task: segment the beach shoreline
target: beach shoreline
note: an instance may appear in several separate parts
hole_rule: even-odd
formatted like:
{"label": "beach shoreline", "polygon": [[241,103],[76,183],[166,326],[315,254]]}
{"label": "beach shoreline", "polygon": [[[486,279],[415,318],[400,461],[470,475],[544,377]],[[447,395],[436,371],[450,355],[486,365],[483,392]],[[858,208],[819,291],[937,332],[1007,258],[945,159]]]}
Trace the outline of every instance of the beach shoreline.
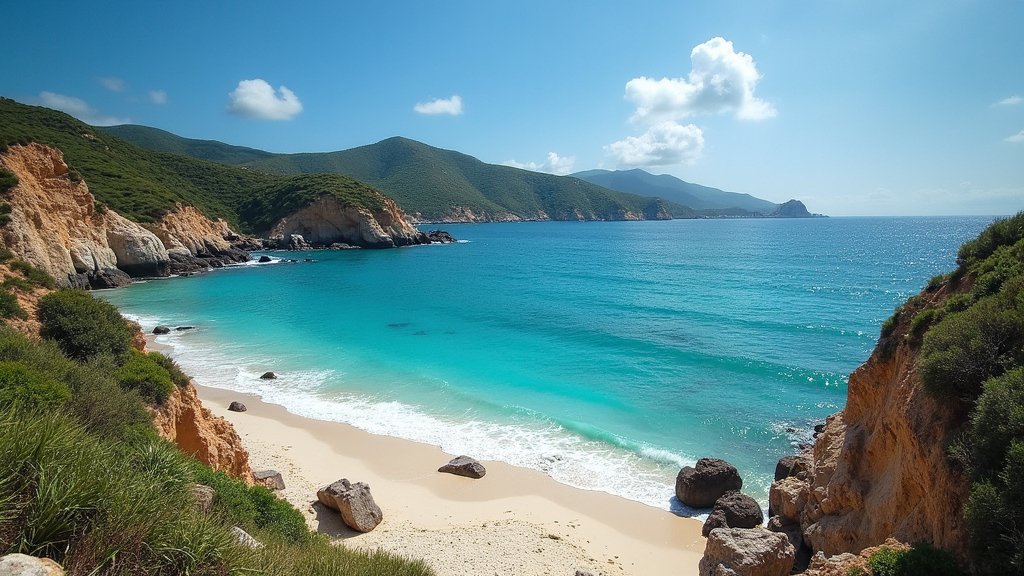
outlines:
{"label": "beach shoreline", "polygon": [[[281,472],[287,488],[280,494],[305,514],[311,528],[340,539],[347,546],[369,550],[382,549],[424,560],[441,576],[493,570],[505,574],[573,574],[575,569],[609,575],[695,574],[704,548],[700,521],[606,493],[579,489],[560,483],[541,472],[486,460],[487,475],[478,481],[435,471],[453,457],[437,447],[395,437],[374,435],[346,424],[310,419],[290,413],[284,407],[264,402],[257,396],[195,384],[205,407],[232,423],[248,449],[253,470],[272,469]],[[367,483],[384,513],[384,522],[369,534],[359,534],[344,527],[337,515],[315,504],[317,488],[341,478]],[[226,406],[235,399],[247,405],[247,412],[229,412]]]}

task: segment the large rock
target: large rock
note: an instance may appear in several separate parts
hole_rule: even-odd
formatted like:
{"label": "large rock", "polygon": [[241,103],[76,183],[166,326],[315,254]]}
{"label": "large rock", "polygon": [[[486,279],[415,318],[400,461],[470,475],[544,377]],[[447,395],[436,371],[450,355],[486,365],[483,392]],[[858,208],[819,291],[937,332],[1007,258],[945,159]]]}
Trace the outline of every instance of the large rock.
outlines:
{"label": "large rock", "polygon": [[776,466],[774,480],[776,481],[793,476],[804,478],[810,470],[811,464],[809,456],[805,454],[799,455],[791,455],[780,458]]}
{"label": "large rock", "polygon": [[459,456],[439,468],[437,472],[450,473],[456,475],[477,479],[481,478],[487,473],[485,468],[479,461],[467,456]]}
{"label": "large rock", "polygon": [[778,515],[790,522],[798,522],[808,499],[807,482],[795,476],[791,476],[773,482],[769,491],[769,515]]}
{"label": "large rock", "polygon": [[63,576],[65,573],[61,566],[49,558],[39,558],[22,554],[8,554],[0,557],[0,576]]}
{"label": "large rock", "polygon": [[795,550],[785,535],[777,533],[759,527],[750,529],[734,528],[720,528],[713,530],[708,537],[704,555],[699,564],[699,576],[719,576],[724,575],[751,576],[788,576],[794,564]]}
{"label": "large rock", "polygon": [[256,484],[264,486],[271,490],[285,490],[285,484],[281,473],[275,470],[260,470],[258,471],[253,471],[253,479]]}
{"label": "large rock", "polygon": [[742,480],[735,467],[722,459],[702,458],[696,463],[696,467],[685,467],[681,469],[677,476],[675,489],[677,498],[686,505],[697,508],[704,508],[711,507],[725,492],[742,489]]}
{"label": "large rock", "polygon": [[123,217],[108,209],[104,214],[107,243],[117,259],[117,267],[131,276],[162,276],[168,274],[169,254],[158,237],[138,224]]}
{"label": "large rock", "polygon": [[752,498],[737,491],[732,491],[726,493],[715,502],[713,509],[702,529],[702,533],[705,537],[715,528],[752,528],[762,525],[764,518],[760,505]]}
{"label": "large rock", "polygon": [[337,242],[368,248],[386,248],[431,242],[425,234],[415,229],[395,203],[386,197],[381,199],[381,209],[373,211],[353,206],[347,206],[332,196],[323,196],[307,206],[280,220],[274,225],[269,234],[271,238],[289,239],[297,235],[311,245],[328,246]]}
{"label": "large rock", "polygon": [[191,492],[197,509],[203,512],[209,512],[212,510],[216,494],[213,488],[209,486],[201,484],[193,484],[191,488]]}
{"label": "large rock", "polygon": [[381,510],[373,500],[369,486],[363,482],[350,483],[348,479],[342,479],[318,490],[317,495],[319,501],[328,508],[338,511],[345,524],[354,530],[361,532],[369,532],[382,522],[383,515]]}

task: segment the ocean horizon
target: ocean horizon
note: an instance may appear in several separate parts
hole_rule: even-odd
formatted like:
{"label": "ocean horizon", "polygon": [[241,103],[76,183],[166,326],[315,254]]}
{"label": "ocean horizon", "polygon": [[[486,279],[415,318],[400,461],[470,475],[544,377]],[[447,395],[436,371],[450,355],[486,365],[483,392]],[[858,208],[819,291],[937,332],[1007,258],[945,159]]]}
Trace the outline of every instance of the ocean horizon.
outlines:
{"label": "ocean horizon", "polygon": [[[195,327],[155,337],[200,385],[256,394],[301,416],[351,424],[363,430],[437,445],[448,452],[540,470],[563,483],[686,513],[672,497],[677,470],[706,456],[728,459],[741,471],[745,491],[765,504],[776,460],[812,440],[813,427],[844,406],[848,375],[872,353],[882,321],[933,276],[953,269],[959,244],[977,235],[994,217],[688,220],[629,222],[556,222],[446,225],[460,243],[385,250],[266,252],[273,262],[230,267],[191,277],[147,281],[99,293],[149,332],[157,325]],[[277,373],[277,380],[259,380],[266,370]]]}

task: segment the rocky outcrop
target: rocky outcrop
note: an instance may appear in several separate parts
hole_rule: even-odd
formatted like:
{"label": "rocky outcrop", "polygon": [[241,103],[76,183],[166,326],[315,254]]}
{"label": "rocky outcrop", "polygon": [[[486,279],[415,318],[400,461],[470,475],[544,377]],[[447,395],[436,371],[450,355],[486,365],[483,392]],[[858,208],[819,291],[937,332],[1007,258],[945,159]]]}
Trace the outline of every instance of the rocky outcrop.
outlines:
{"label": "rocky outcrop", "polygon": [[699,576],[787,576],[793,567],[795,552],[793,547],[784,535],[759,528],[750,529],[734,528],[719,528],[712,531],[707,540],[705,551],[699,565]]}
{"label": "rocky outcrop", "polygon": [[383,519],[382,511],[373,499],[368,485],[362,482],[352,483],[346,479],[342,479],[320,489],[317,493],[318,502],[331,509],[338,511],[344,523],[354,530],[365,533],[374,529]]}
{"label": "rocky outcrop", "polygon": [[475,479],[483,478],[486,473],[485,467],[479,461],[467,456],[459,456],[439,468],[437,472],[448,473]]}
{"label": "rocky outcrop", "polygon": [[170,397],[163,405],[152,409],[154,425],[160,436],[175,443],[183,453],[193,456],[216,471],[221,471],[247,482],[252,482],[248,452],[238,434],[227,420],[215,416],[202,405],[194,386],[190,383],[186,386],[175,386]]}
{"label": "rocky outcrop", "polygon": [[[845,410],[828,418],[812,449],[807,471],[773,482],[769,495],[772,511],[785,523],[799,523],[806,543],[815,551],[830,556],[846,552],[855,553],[893,537],[904,542],[927,542],[963,556],[965,540],[962,511],[957,507],[967,499],[967,483],[961,472],[952,466],[946,448],[965,416],[936,403],[923,389],[916,368],[919,344],[910,334],[910,322],[918,310],[910,309],[901,314],[895,328],[881,338],[871,357],[850,376]],[[922,294],[915,306],[939,305],[947,296],[946,289]]]}
{"label": "rocky outcrop", "polygon": [[0,156],[0,164],[18,177],[18,185],[8,192],[4,200],[11,205],[11,221],[0,230],[3,245],[21,258],[53,275],[61,285],[85,288],[105,288],[123,285],[130,276],[158,276],[206,268],[215,265],[247,259],[243,251],[233,248],[226,238],[235,236],[223,221],[211,221],[194,208],[180,205],[155,224],[143,226],[119,215],[115,211],[98,207],[86,183],[70,171],[59,150],[36,143],[11,146]]}
{"label": "rocky outcrop", "polygon": [[369,248],[384,248],[429,243],[427,236],[413,227],[404,214],[392,200],[384,198],[382,208],[374,211],[359,207],[347,205],[332,196],[325,195],[298,211],[278,221],[269,232],[270,238],[288,239],[295,235],[301,236],[303,240],[313,246],[327,246],[340,243]]}
{"label": "rocky outcrop", "polygon": [[714,528],[753,528],[761,525],[764,521],[763,513],[759,504],[752,498],[737,491],[732,491],[726,493],[716,501],[712,510],[702,528],[702,535],[707,537]]}
{"label": "rocky outcrop", "polygon": [[743,483],[736,468],[724,460],[709,458],[701,458],[694,467],[684,466],[677,475],[675,490],[677,498],[685,505],[697,508],[705,508],[713,506],[718,499],[727,492],[741,489]]}
{"label": "rocky outcrop", "polygon": [[0,576],[62,576],[66,573],[61,566],[49,558],[39,558],[18,553],[3,555],[0,559]]}

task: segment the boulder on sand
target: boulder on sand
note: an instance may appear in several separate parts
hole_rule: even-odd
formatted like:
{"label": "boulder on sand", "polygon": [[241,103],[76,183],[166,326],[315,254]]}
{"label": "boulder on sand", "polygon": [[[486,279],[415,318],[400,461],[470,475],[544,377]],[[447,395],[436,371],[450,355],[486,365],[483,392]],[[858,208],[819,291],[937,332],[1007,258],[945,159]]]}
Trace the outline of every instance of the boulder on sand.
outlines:
{"label": "boulder on sand", "polygon": [[228,409],[229,411],[238,412],[244,412],[248,409],[244,404],[238,401],[233,401],[229,404]]}
{"label": "boulder on sand", "polygon": [[694,467],[683,467],[677,475],[675,490],[677,498],[684,504],[696,508],[705,508],[713,506],[722,495],[729,491],[742,489],[742,480],[736,468],[724,460],[709,458],[701,458]]}
{"label": "boulder on sand", "polygon": [[487,473],[485,468],[479,461],[467,456],[458,456],[438,469],[438,472],[449,473],[476,479],[482,478]]}
{"label": "boulder on sand", "polygon": [[285,490],[285,484],[281,473],[275,470],[268,470],[253,471],[252,476],[255,483],[263,486],[271,490]]}
{"label": "boulder on sand", "polygon": [[702,535],[707,536],[715,528],[752,528],[760,526],[765,520],[759,504],[752,498],[738,491],[732,491],[726,493],[716,501],[712,511],[702,529]]}
{"label": "boulder on sand", "polygon": [[266,380],[270,380],[277,379],[277,375],[273,372],[272,371],[268,371],[261,375],[259,379]]}
{"label": "boulder on sand", "polygon": [[342,479],[318,490],[317,497],[321,504],[339,512],[345,524],[354,530],[361,532],[368,532],[372,530],[382,521],[383,515],[381,509],[377,506],[372,497],[369,486],[363,482],[352,483],[347,479]]}
{"label": "boulder on sand", "polygon": [[794,564],[795,550],[786,535],[759,527],[750,529],[736,528],[719,528],[712,530],[708,538],[704,554],[699,564],[699,576],[719,576],[724,574],[740,576],[788,576]]}

